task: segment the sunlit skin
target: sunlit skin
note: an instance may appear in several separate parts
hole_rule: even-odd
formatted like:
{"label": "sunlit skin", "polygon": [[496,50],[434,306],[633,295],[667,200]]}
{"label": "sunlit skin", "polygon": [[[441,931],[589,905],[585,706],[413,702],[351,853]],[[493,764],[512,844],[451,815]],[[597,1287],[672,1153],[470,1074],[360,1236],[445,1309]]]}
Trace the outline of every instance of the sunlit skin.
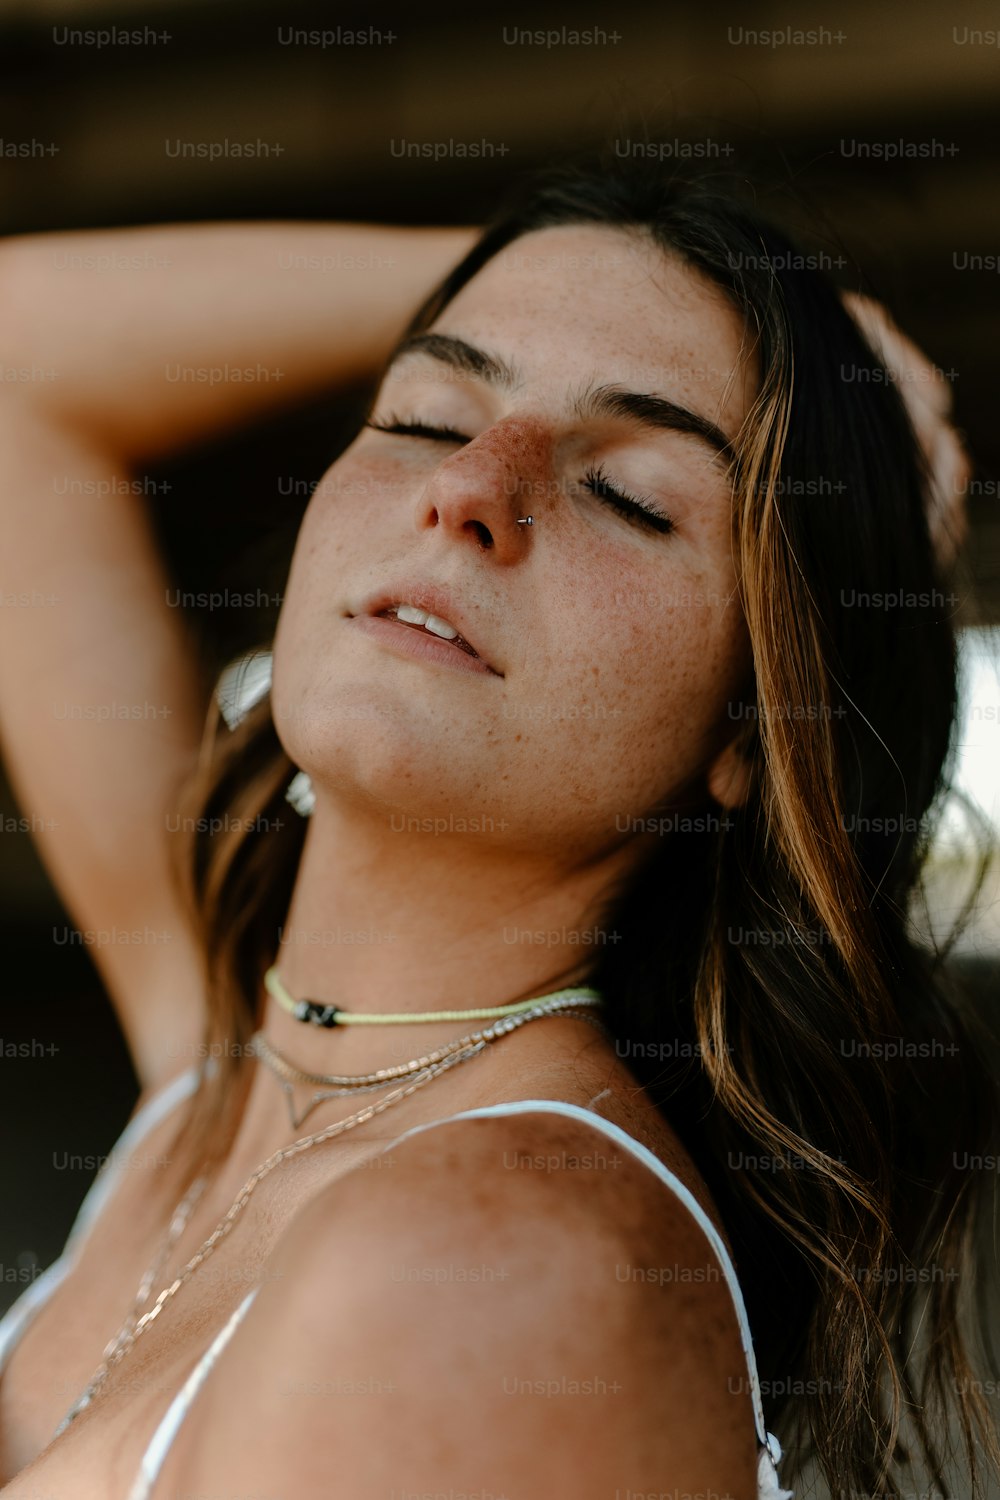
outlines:
{"label": "sunlit skin", "polygon": [[[275,645],[273,712],[282,744],[313,779],[317,797],[278,962],[289,989],[365,1012],[500,1004],[581,980],[595,952],[571,936],[595,925],[593,904],[650,849],[650,837],[630,830],[653,807],[693,805],[708,792],[724,806],[745,795],[745,778],[729,743],[739,726],[726,707],[744,686],[750,662],[732,552],[730,483],[725,462],[702,437],[640,426],[633,418],[578,419],[571,407],[587,386],[612,384],[665,397],[716,425],[731,444],[752,398],[753,370],[741,355],[742,323],[718,288],[647,243],[610,228],[566,226],[538,232],[517,242],[536,254],[497,256],[446,308],[432,329],[506,361],[520,377],[509,391],[421,352],[406,354],[384,381],[371,416],[456,428],[468,442],[363,430],[318,485],[299,536]],[[402,574],[453,589],[479,650],[503,675],[479,675],[399,657],[363,633],[350,618],[376,589]],[[412,1029],[307,1031],[269,1000],[266,1032],[312,1070],[363,1070],[414,1052]],[[615,487],[645,499],[674,523],[668,535],[625,518],[584,487],[584,474],[599,465]],[[402,819],[478,819],[485,832],[400,832]],[[258,1074],[245,1125],[279,1107],[269,1081]],[[509,940],[512,930],[557,931],[564,940],[543,943]],[[452,1025],[419,1028],[426,1047],[458,1034]],[[365,943],[328,936],[365,931],[377,935]],[[503,1045],[528,1045],[529,1028]]]}
{"label": "sunlit skin", "polygon": [[[277,962],[291,989],[367,1013],[457,1006],[460,1019],[439,1025],[314,1030],[267,1004],[262,1023],[270,1039],[306,1068],[357,1073],[408,1058],[473,1028],[462,1007],[510,1001],[588,977],[603,901],[661,840],[630,826],[647,814],[723,810],[747,797],[747,771],[730,742],[746,723],[726,710],[750,685],[751,659],[737,595],[726,461],[757,382],[738,317],[721,290],[642,240],[608,228],[568,227],[528,236],[501,252],[439,317],[431,343],[400,358],[374,405],[373,420],[455,428],[457,437],[365,430],[325,476],[304,523],[281,618],[273,697],[278,734],[319,793]],[[5,1370],[1,1465],[13,1491],[116,1493],[137,1468],[156,1420],[251,1281],[260,1293],[172,1444],[159,1484],[179,1492],[385,1493],[397,1485],[485,1485],[510,1494],[609,1494],[620,1484],[754,1495],[756,1464],[739,1330],[715,1255],[686,1205],[592,1127],[602,1113],[675,1170],[722,1231],[722,1220],[679,1137],[610,1043],[576,1020],[533,1024],[352,1134],[281,1162],[88,1416],[46,1449],[155,1252],[175,1194],[151,1169],[174,1154],[175,1112],[158,1122],[101,1213],[91,1246]],[[53,366],[59,379],[4,393],[8,589],[39,590],[60,607],[4,612],[4,742],[23,804],[46,821],[42,852],[80,930],[156,928],[157,942],[93,949],[148,1102],[204,1049],[205,957],[173,878],[177,789],[204,748],[203,681],[142,507],[116,492],[121,474],[369,373],[385,358],[422,295],[471,245],[475,232],[278,223],[157,227],[7,240],[1,266],[6,364]],[[164,1286],[215,1229],[254,1170],[279,1147],[356,1110],[358,1098],[328,1101],[296,1128],[268,1070],[250,1061],[230,1082],[239,1126],[160,1277]],[[494,675],[414,658],[365,633],[353,617],[372,593],[405,576],[453,590],[462,625],[499,669]],[[964,464],[933,369],[872,304],[846,299],[896,369],[939,488],[931,518],[938,547],[953,545]],[[606,1400],[509,1402],[497,1376],[622,1374]],[[168,718],[134,725],[53,720],[52,701],[103,702],[112,688],[117,701],[168,705]],[[703,433],[670,431],[578,405],[591,387],[631,391]],[[152,251],[171,269],[135,299],[116,271],[94,279],[91,256],[125,248]],[[164,380],[175,363],[206,369],[259,363],[282,372],[281,384]],[[626,519],[590,489],[596,472],[670,519],[666,530]],[[333,1378],[385,1376],[387,1401],[311,1400]],[[399,1267],[471,1269],[501,1267],[499,1282],[401,1280]],[[290,247],[345,267],[335,278],[279,275]],[[547,1098],[593,1111],[588,1125],[534,1107]],[[516,372],[507,384],[457,366],[488,358]],[[520,1099],[530,1107],[470,1122],[461,1111]],[[624,1264],[672,1272],[655,1286],[617,1274]],[[51,512],[71,473],[92,486]],[[282,890],[286,872],[265,864],[255,878]],[[666,911],[675,894],[663,879],[653,888]],[[518,1153],[546,1169],[509,1170]]]}

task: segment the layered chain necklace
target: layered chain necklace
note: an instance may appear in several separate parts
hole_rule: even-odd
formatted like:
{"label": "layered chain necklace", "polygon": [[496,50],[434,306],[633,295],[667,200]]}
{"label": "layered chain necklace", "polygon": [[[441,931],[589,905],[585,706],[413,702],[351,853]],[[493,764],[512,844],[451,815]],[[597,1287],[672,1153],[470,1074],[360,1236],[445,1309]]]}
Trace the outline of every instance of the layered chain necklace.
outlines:
{"label": "layered chain necklace", "polygon": [[[179,1239],[209,1181],[208,1173],[197,1176],[174,1210],[162,1245],[141,1279],[125,1321],[103,1351],[102,1362],[53,1435],[57,1438],[92,1401],[121,1360],[231,1231],[258,1184],[285,1161],[366,1122],[417,1091],[448,1070],[476,1056],[499,1039],[535,1019],[560,1014],[591,1022],[609,1039],[612,1033],[590,1012],[604,1004],[599,991],[589,987],[566,989],[512,1005],[465,1010],[383,1015],[356,1014],[315,1001],[295,1001],[272,968],[265,975],[265,986],[283,1008],[305,1023],[327,1027],[349,1024],[408,1024],[465,1019],[493,1019],[493,1024],[404,1063],[362,1075],[323,1075],[298,1068],[272,1046],[261,1031],[254,1032],[249,1049],[276,1076],[286,1095],[292,1127],[296,1130],[312,1110],[327,1099],[375,1091],[404,1078],[410,1081],[342,1120],[276,1151],[251,1173],[221,1221],[177,1275],[159,1293],[150,1308],[142,1312],[175,1244]],[[303,1111],[296,1111],[293,1096],[294,1085],[308,1085],[318,1090]]]}

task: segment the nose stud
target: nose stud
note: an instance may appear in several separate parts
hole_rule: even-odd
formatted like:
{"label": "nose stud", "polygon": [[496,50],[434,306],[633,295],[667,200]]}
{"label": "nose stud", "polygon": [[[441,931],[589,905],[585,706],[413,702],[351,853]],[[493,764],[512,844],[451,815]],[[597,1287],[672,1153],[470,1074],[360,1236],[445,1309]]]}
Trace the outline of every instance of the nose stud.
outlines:
{"label": "nose stud", "polygon": [[516,524],[520,525],[522,524],[533,525],[533,517],[529,515],[529,516],[525,518],[521,518],[517,520]]}

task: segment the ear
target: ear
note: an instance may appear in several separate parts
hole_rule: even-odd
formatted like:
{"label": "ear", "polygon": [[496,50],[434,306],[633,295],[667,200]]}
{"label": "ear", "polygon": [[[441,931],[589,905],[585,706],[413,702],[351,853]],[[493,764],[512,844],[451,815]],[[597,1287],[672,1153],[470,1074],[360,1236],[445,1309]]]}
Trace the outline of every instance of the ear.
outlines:
{"label": "ear", "polygon": [[750,789],[752,770],[751,762],[741,753],[737,745],[738,736],[730,740],[712,762],[708,770],[706,779],[709,792],[716,802],[726,809],[732,809],[744,805]]}

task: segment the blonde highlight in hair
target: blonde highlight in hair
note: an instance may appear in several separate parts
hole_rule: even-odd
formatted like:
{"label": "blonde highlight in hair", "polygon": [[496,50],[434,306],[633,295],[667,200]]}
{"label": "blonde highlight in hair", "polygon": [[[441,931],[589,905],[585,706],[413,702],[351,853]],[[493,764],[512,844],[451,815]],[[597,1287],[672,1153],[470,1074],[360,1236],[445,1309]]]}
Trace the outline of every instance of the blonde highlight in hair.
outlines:
{"label": "blonde highlight in hair", "polygon": [[[759,829],[765,845],[785,867],[802,897],[800,910],[781,914],[794,923],[809,913],[830,933],[848,972],[854,971],[855,995],[868,997],[867,1025],[892,1015],[891,999],[868,964],[860,963],[867,923],[844,923],[844,892],[856,912],[866,912],[857,865],[838,813],[841,805],[828,720],[819,717],[820,730],[803,755],[788,704],[829,703],[828,676],[815,618],[809,609],[786,607],[808,589],[781,520],[781,478],[794,389],[794,368],[776,350],[737,444],[739,456],[734,517],[742,601],[754,658],[758,732],[744,749],[755,761],[754,789],[759,800]],[[808,1202],[783,1193],[778,1201],[748,1182],[751,1199],[838,1282],[850,1311],[844,1321],[877,1342],[891,1372],[891,1350],[883,1329],[883,1307],[870,1303],[849,1271],[855,1257],[881,1263],[892,1244],[892,1232],[879,1197],[861,1177],[778,1117],[757,1091],[752,1063],[741,1072],[731,1062],[731,977],[725,938],[710,927],[693,993],[693,1011],[708,1077],[721,1108],[756,1141],[776,1156],[799,1156],[825,1188],[831,1214],[820,1229]],[[871,1351],[845,1336],[844,1388],[852,1402],[864,1401],[871,1421],[878,1420]],[[841,1419],[845,1395],[816,1410],[814,1430],[821,1444],[835,1450],[845,1429]],[[900,1382],[892,1378],[886,1451],[895,1447],[901,1407]],[[825,1313],[835,1326],[842,1307],[836,1299]],[[735,1049],[745,1063],[752,1053],[745,1040]],[[840,1457],[846,1471],[851,1455]],[[829,1322],[821,1338],[831,1337]]]}

